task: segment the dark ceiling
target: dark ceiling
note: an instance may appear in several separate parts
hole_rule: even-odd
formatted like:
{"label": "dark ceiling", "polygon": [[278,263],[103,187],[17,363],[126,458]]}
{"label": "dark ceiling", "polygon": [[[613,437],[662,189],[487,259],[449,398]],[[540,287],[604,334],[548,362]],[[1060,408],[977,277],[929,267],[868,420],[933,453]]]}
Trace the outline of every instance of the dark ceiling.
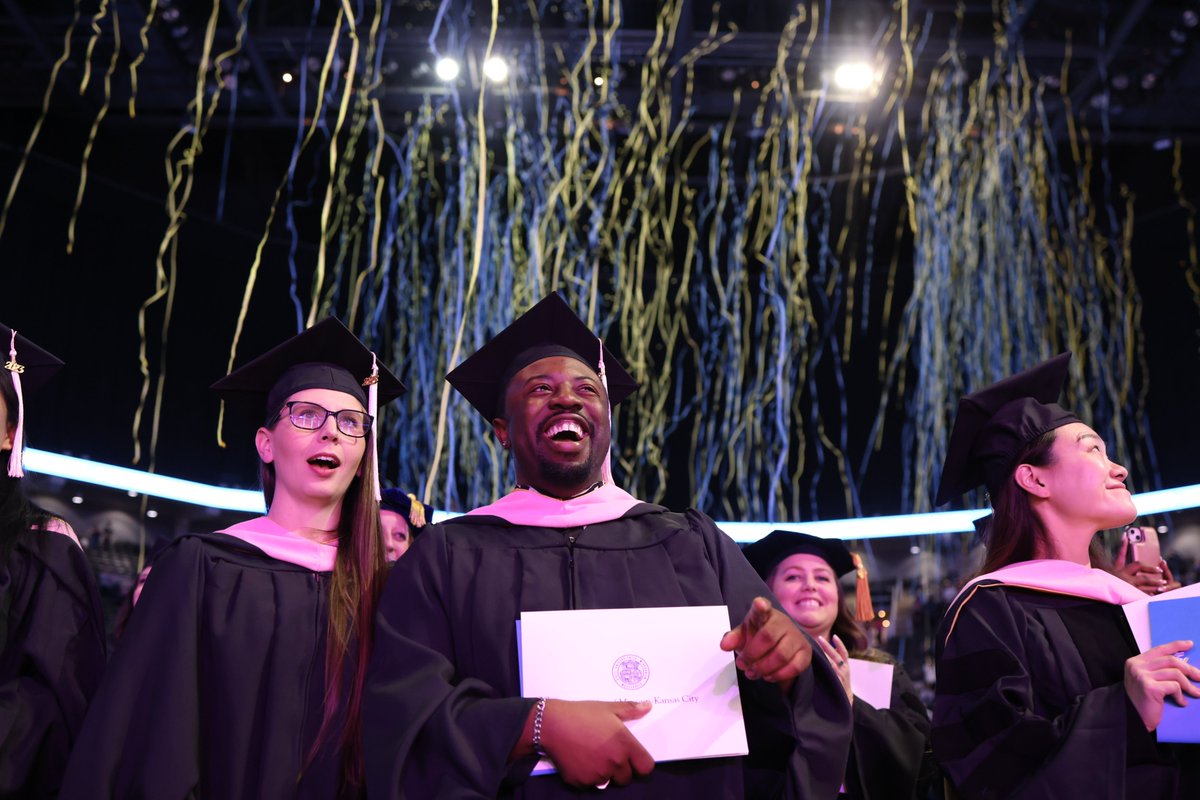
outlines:
{"label": "dark ceiling", "polygon": [[[1098,132],[1106,105],[1112,142],[1152,142],[1171,136],[1190,142],[1200,137],[1200,104],[1191,101],[1200,85],[1200,4],[1192,0],[1105,2],[1098,0],[1028,0],[1014,7],[1007,29],[995,21],[995,2],[840,0],[815,4],[767,0],[716,4],[683,0],[682,27],[673,49],[684,54],[704,40],[718,15],[717,32],[737,31],[737,36],[697,61],[695,120],[728,119],[731,89],[764,77],[774,64],[780,33],[798,5],[819,25],[808,63],[825,66],[849,55],[882,51],[893,69],[903,56],[888,27],[905,18],[911,32],[916,81],[909,99],[910,114],[920,113],[922,77],[949,51],[952,37],[968,66],[994,54],[998,37],[1019,43],[1032,76],[1042,80],[1058,134],[1065,134],[1064,101]],[[218,11],[214,53],[234,45],[238,0],[156,0],[153,22],[142,31],[151,3],[141,0],[110,0],[119,21],[124,65],[146,53],[138,69],[137,112],[139,121],[178,126],[193,92],[209,16]],[[294,127],[301,82],[284,83],[283,74],[319,68],[340,3],[257,0],[245,6],[246,32],[237,69],[238,126]],[[0,109],[39,109],[50,69],[61,52],[77,6],[70,0],[0,0]],[[396,0],[386,6],[388,35],[381,59],[383,112],[390,127],[431,92],[443,91],[431,69],[430,33],[444,4],[431,0]],[[621,4],[622,20],[614,40],[622,92],[635,93],[639,65],[655,39],[656,3],[642,0]],[[450,14],[475,21],[469,41],[451,41],[444,23],[437,44],[442,53],[460,56],[466,65],[459,81],[477,81],[491,7],[487,0],[464,2],[445,3]],[[540,29],[552,62],[555,43],[579,42],[587,36],[586,23],[569,10],[580,4],[541,1]],[[526,2],[501,1],[495,52],[509,52],[529,44],[531,19]],[[73,55],[62,68],[61,85],[79,85],[85,64],[82,54],[89,36],[88,17],[99,3],[79,0],[80,20],[74,27]],[[129,94],[128,78],[113,80],[113,98],[124,104]],[[103,38],[92,57],[99,70],[107,59]],[[72,93],[61,91],[54,104],[61,114]],[[86,91],[97,98],[103,90],[97,75]],[[73,102],[83,108],[92,103],[75,95]]]}

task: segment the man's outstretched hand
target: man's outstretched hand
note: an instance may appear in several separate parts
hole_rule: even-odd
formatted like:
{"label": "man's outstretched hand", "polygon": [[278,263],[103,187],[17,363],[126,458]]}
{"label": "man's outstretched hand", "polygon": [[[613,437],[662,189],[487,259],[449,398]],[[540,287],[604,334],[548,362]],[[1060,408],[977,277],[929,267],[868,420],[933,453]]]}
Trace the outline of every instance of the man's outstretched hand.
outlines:
{"label": "man's outstretched hand", "polygon": [[792,620],[783,612],[773,606],[766,597],[756,597],[745,618],[737,627],[725,634],[720,643],[722,650],[735,652],[735,663],[748,679],[760,679],[778,684],[785,693],[789,691],[796,677],[809,668],[812,658],[812,651],[807,639]]}

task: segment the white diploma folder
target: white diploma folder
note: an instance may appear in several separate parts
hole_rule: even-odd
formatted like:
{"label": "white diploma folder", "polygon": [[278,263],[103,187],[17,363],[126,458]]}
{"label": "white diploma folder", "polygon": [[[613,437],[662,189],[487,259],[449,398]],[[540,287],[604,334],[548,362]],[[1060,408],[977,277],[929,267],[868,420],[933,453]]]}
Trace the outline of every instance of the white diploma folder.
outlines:
{"label": "white diploma folder", "polygon": [[[625,724],[656,761],[746,755],[748,748],[733,653],[720,650],[720,640],[729,629],[729,612],[725,606],[684,607],[523,612],[517,626],[523,696],[568,700],[651,701],[654,706],[646,716]],[[553,765],[543,758],[532,774],[553,771]]]}

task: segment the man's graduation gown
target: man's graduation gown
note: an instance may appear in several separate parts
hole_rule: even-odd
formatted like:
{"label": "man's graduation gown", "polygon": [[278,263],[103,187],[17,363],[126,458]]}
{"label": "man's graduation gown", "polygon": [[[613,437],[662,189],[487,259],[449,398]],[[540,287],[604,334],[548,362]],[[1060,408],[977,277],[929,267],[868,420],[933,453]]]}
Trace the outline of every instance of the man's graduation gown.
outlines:
{"label": "man's graduation gown", "polygon": [[[182,536],[158,556],[89,714],[67,774],[62,797],[85,799],[143,797],[161,800],[196,797],[226,800],[268,798],[337,796],[338,759],[325,753],[298,778],[322,718],[329,583],[332,574],[272,557],[244,539],[221,533]],[[267,519],[244,524],[273,525]]]}
{"label": "man's graduation gown", "polygon": [[[933,711],[932,745],[936,759],[963,798],[1136,798],[1146,800],[1176,797],[1177,771],[1168,753],[1145,728],[1124,687],[1124,663],[1139,652],[1119,602],[1124,599],[1079,596],[1073,585],[1020,586],[985,579],[965,589],[950,607],[937,635],[937,691]],[[1065,565],[1068,572],[1100,573],[1078,565]]]}
{"label": "man's graduation gown", "polygon": [[[559,798],[588,792],[568,787],[557,775],[528,776],[535,760],[508,761],[536,700],[521,697],[515,623],[523,611],[711,605],[728,605],[731,626],[741,623],[755,597],[770,594],[734,543],[698,512],[681,514],[632,500],[605,521],[548,528],[517,524],[483,512],[431,527],[396,565],[383,593],[363,708],[368,792],[371,797],[444,798],[490,797]],[[834,797],[845,768],[851,713],[836,675],[822,656],[814,654],[812,667],[797,678],[790,696],[784,696],[776,685],[739,678],[747,725],[786,733],[794,745],[773,767],[786,773],[791,797]],[[615,797],[676,798],[743,798],[742,758],[660,762],[649,776],[605,791]]]}
{"label": "man's graduation gown", "polygon": [[106,657],[104,622],[92,569],[80,547],[65,534],[35,529],[21,535],[0,572],[0,788],[0,797],[41,798],[56,795],[69,754],[78,736],[89,703],[103,675]]}

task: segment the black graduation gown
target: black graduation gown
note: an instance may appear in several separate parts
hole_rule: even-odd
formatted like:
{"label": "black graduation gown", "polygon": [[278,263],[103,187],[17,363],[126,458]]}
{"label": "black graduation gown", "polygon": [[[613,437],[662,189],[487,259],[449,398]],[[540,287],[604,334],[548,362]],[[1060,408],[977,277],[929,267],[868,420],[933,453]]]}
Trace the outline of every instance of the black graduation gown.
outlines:
{"label": "black graduation gown", "polygon": [[[928,713],[911,681],[900,666],[896,665],[893,673],[890,706],[886,709],[875,709],[860,699],[853,704],[853,735],[840,798],[847,800],[912,800],[917,793],[917,783],[927,754],[930,726]],[[753,770],[753,788],[749,795],[756,797],[775,797],[782,791],[783,777],[777,770],[757,768],[763,763],[787,757],[791,742],[774,730],[750,730],[751,766]]]}
{"label": "black graduation gown", "polygon": [[1176,797],[1177,769],[1152,732],[1146,731],[1123,686],[1124,662],[1138,652],[1121,607],[1094,600],[983,581],[952,604],[939,629],[937,644],[937,683],[933,714],[932,744],[936,759],[963,798],[1135,798],[1149,800]]}
{"label": "black graduation gown", "polygon": [[[557,775],[530,777],[532,757],[510,765],[507,758],[522,732],[534,701],[520,696],[515,622],[523,611],[727,604],[732,625],[742,622],[754,597],[770,593],[734,543],[699,512],[672,513],[656,505],[638,504],[618,520],[565,529],[515,526],[495,516],[465,516],[429,528],[392,570],[382,597],[364,702],[363,730],[369,795],[373,798],[560,798],[592,791],[569,788]],[[850,732],[850,710],[843,691],[826,659],[817,654],[812,668],[798,677],[788,698],[775,685],[739,678],[748,728],[765,727],[788,734],[793,746],[774,767],[787,774],[791,797],[834,798],[843,775]],[[626,787],[610,786],[605,796],[647,798],[740,798],[744,796],[742,759],[727,758],[659,763],[650,775]]]}
{"label": "black graduation gown", "polygon": [[239,538],[217,533],[181,536],[158,556],[91,709],[68,769],[62,797],[83,800],[140,797],[164,800],[195,797],[234,800],[240,798],[335,797],[337,790],[337,758],[326,752],[306,772],[299,786],[296,779],[322,719],[329,575],[272,558]]}
{"label": "black graduation gown", "polygon": [[916,793],[917,782],[929,742],[930,724],[928,713],[912,682],[900,665],[895,664],[891,685],[891,701],[888,709],[876,709],[860,699],[853,704],[853,736],[845,781],[846,797],[850,800],[912,800]]}
{"label": "black graduation gown", "polygon": [[77,739],[89,703],[103,675],[106,657],[104,620],[92,569],[80,547],[70,538],[54,531],[34,530],[21,534],[6,564],[0,566],[0,732],[0,797],[40,798],[56,796],[71,749]]}

